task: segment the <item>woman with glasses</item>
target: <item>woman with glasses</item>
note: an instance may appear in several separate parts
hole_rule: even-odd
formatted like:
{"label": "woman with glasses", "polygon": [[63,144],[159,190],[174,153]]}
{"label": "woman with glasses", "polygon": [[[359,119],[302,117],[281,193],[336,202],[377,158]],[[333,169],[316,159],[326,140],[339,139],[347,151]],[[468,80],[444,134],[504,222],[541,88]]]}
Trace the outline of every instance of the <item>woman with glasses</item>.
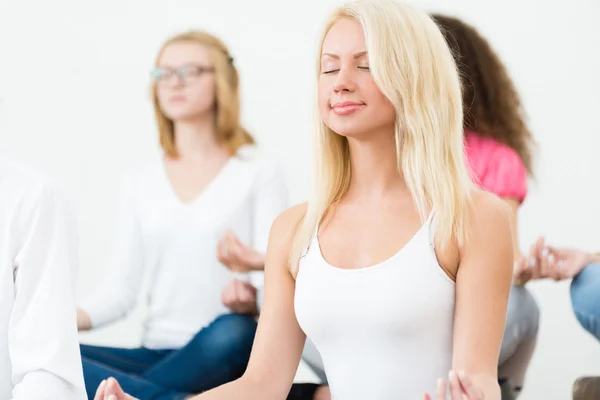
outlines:
{"label": "woman with glasses", "polygon": [[104,283],[97,293],[80,304],[78,311],[78,329],[83,330],[95,329],[125,317],[136,303],[142,277],[147,274],[150,283],[146,300],[148,308],[141,348],[131,349],[81,345],[86,388],[91,399],[102,380],[115,375],[127,391],[141,399],[172,399],[174,392],[201,392],[240,377],[246,368],[256,328],[257,291],[263,276],[235,273],[235,263],[241,264],[238,269],[246,271],[262,265],[272,221],[287,207],[285,184],[276,167],[255,148],[253,139],[240,123],[238,73],[228,50],[220,40],[206,33],[194,31],[177,35],[167,41],[159,52],[153,74],[152,96],[163,158],[128,176],[123,183],[121,210],[116,233],[116,250]]}

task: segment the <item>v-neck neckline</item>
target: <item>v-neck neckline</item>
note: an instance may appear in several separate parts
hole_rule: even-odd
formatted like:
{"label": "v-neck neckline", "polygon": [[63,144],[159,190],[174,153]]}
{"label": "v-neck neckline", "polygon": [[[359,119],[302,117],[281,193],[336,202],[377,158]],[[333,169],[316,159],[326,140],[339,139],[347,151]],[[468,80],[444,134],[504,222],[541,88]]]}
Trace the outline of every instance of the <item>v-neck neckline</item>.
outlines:
{"label": "v-neck neckline", "polygon": [[204,198],[206,198],[217,184],[223,177],[234,162],[236,156],[234,155],[227,160],[212,179],[188,201],[184,201],[177,192],[168,174],[164,158],[161,158],[160,167],[162,177],[170,195],[179,206],[185,208],[191,207],[200,202]]}

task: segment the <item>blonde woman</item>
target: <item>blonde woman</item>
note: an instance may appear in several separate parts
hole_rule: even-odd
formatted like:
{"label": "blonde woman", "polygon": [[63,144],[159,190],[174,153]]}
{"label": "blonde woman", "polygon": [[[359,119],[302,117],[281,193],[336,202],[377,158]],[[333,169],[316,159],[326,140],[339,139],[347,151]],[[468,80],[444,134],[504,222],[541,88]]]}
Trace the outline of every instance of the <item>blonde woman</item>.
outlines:
{"label": "blonde woman", "polygon": [[[340,7],[328,22],[319,52],[317,170],[316,188],[308,203],[290,209],[278,217],[272,228],[266,260],[265,301],[249,365],[242,378],[196,397],[200,399],[284,399],[290,389],[307,335],[314,342],[323,359],[333,400],[396,399],[445,399],[448,385],[452,399],[500,399],[496,367],[503,333],[512,272],[513,249],[509,208],[498,198],[473,186],[464,160],[461,91],[455,62],[438,27],[425,13],[391,0],[360,0]],[[130,399],[112,378],[99,387],[96,399]]]}
{"label": "blonde woman", "polygon": [[153,99],[163,158],[127,178],[124,186],[121,216],[117,226],[116,249],[111,272],[97,295],[81,303],[77,319],[80,330],[100,327],[124,317],[136,302],[139,285],[145,272],[149,273],[148,315],[145,321],[142,347],[133,349],[81,345],[87,394],[92,397],[101,381],[116,375],[128,392],[144,399],[172,399],[180,396],[172,393],[204,391],[240,377],[246,368],[256,328],[258,278],[255,286],[219,263],[218,243],[225,237],[248,246],[247,252],[259,259],[266,250],[269,230],[276,216],[286,209],[286,188],[278,169],[255,148],[253,139],[241,125],[237,70],[229,51],[220,40],[204,32],[186,32],[167,41],[159,52],[153,74]]}

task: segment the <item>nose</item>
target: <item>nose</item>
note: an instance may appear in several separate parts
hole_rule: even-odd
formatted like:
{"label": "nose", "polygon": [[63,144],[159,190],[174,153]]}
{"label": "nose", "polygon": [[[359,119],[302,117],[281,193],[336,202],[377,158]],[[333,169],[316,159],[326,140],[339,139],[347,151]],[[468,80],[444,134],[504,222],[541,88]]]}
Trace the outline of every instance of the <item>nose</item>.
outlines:
{"label": "nose", "polygon": [[342,67],[338,72],[336,78],[333,89],[335,93],[352,92],[356,89],[356,85],[353,74],[350,68],[346,68]]}
{"label": "nose", "polygon": [[165,84],[169,87],[180,87],[184,85],[184,79],[182,75],[178,73],[173,73],[166,79]]}

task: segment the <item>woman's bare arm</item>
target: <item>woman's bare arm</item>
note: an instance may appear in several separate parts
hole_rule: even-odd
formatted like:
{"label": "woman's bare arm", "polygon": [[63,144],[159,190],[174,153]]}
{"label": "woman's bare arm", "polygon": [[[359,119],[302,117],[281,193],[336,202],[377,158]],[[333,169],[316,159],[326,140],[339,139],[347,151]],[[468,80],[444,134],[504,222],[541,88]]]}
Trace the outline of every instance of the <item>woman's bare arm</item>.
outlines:
{"label": "woman's bare arm", "polygon": [[497,365],[505,324],[507,305],[511,282],[514,256],[510,209],[498,197],[482,192],[475,192],[471,216],[471,230],[469,238],[460,250],[460,262],[456,280],[456,307],[454,337],[453,370],[457,372],[463,371],[468,373],[477,387],[482,390],[485,399],[500,399],[500,392],[497,381]]}
{"label": "woman's bare arm", "polygon": [[304,205],[299,205],[286,211],[276,219],[271,230],[265,264],[265,302],[259,320],[258,328],[248,367],[242,378],[193,398],[200,400],[236,400],[240,399],[253,400],[279,400],[286,398],[296,373],[306,338],[296,319],[294,305],[295,282],[289,271],[288,264],[288,256],[296,226],[306,210]]}

